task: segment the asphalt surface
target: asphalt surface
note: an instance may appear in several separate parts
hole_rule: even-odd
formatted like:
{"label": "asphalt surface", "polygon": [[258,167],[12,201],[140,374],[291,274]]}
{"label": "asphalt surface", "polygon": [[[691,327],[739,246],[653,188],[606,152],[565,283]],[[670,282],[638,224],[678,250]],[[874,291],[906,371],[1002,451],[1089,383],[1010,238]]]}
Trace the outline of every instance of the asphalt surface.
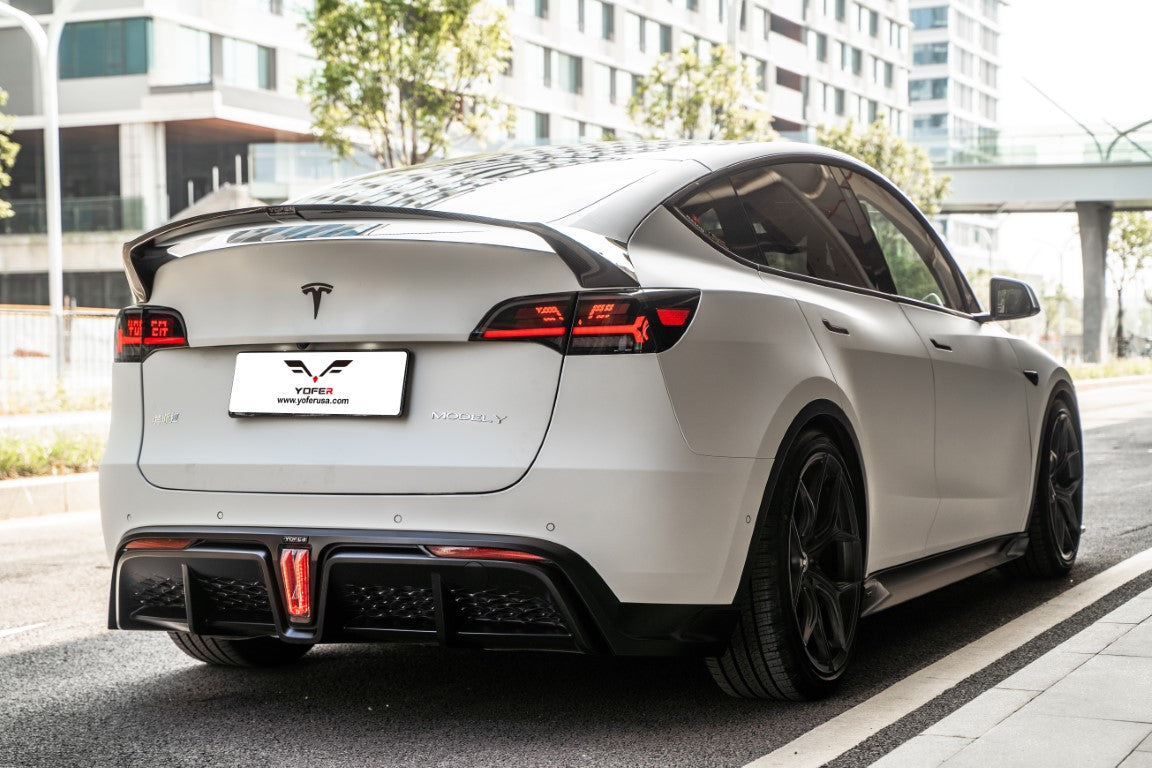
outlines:
{"label": "asphalt surface", "polygon": [[[432,648],[342,645],[317,648],[297,666],[273,672],[208,668],[182,655],[164,634],[104,630],[109,575],[95,514],[83,513],[0,523],[0,766],[117,765],[523,766],[742,766],[1088,577],[1152,544],[1152,382],[1083,391],[1086,434],[1086,532],[1073,578],[1058,582],[1019,581],[989,572],[863,621],[855,666],[839,695],[828,701],[796,705],[732,700],[719,693],[698,661],[609,659],[557,654],[446,651]],[[1043,652],[1127,593],[1122,590],[984,671],[837,761],[837,765],[864,765]]]}

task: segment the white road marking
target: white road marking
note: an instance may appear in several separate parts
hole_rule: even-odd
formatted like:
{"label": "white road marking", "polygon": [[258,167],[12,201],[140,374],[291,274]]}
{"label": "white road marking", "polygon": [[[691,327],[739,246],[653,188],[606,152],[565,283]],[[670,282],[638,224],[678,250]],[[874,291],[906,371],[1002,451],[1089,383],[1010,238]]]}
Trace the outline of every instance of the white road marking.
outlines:
{"label": "white road marking", "polygon": [[0,629],[0,639],[36,629],[47,625],[47,622],[41,622],[36,624],[4,629]]}
{"label": "white road marking", "polygon": [[1152,548],[1115,565],[960,649],[896,683],[873,697],[827,721],[780,748],[748,764],[745,768],[816,768],[836,758],[971,676],[1139,576],[1152,570]]}

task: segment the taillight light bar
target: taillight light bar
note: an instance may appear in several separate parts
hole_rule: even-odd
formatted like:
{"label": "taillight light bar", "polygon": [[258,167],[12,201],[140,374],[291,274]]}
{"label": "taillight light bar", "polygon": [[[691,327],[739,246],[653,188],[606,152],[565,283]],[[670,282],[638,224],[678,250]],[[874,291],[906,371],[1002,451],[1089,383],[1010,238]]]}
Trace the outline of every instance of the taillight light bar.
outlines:
{"label": "taillight light bar", "polygon": [[522,297],[503,302],[492,309],[472,333],[472,340],[513,340],[538,342],[570,355],[661,352],[673,346],[683,336],[698,308],[700,293],[694,290],[668,289],[641,289],[622,292],[588,292]]}
{"label": "taillight light bar", "polygon": [[183,347],[188,346],[186,331],[183,319],[177,311],[169,308],[144,305],[129,307],[121,310],[116,319],[115,362],[141,362],[153,351],[160,348]]}
{"label": "taillight light bar", "polygon": [[282,585],[287,611],[291,621],[306,621],[311,616],[310,588],[310,549],[286,548],[280,551],[279,561]]}

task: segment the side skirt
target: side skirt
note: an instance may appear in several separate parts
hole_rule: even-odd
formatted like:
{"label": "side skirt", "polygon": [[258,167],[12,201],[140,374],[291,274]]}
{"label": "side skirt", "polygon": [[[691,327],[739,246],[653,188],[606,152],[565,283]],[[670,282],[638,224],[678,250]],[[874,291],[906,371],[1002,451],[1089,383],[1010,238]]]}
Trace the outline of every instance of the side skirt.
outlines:
{"label": "side skirt", "polygon": [[867,616],[1006,563],[1023,555],[1028,545],[1027,533],[999,537],[935,555],[875,573],[865,581],[862,616]]}

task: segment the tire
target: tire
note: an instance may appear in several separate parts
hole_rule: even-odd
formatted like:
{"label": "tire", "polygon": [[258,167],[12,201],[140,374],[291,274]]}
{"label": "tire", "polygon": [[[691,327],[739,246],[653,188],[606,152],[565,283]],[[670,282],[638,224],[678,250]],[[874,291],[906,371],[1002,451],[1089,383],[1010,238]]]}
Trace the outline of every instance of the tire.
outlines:
{"label": "tire", "polygon": [[287,665],[297,661],[313,647],[307,644],[291,644],[272,637],[263,637],[247,639],[227,639],[181,632],[169,632],[169,638],[187,655],[199,661],[218,666],[243,667],[271,667]]}
{"label": "tire", "polygon": [[1058,578],[1067,575],[1075,562],[1080,540],[1083,509],[1083,462],[1080,424],[1075,410],[1063,396],[1057,396],[1050,405],[1045,418],[1040,447],[1036,488],[1029,517],[1028,529],[1029,543],[1024,555],[1006,564],[1005,569],[1014,574],[1035,578]]}
{"label": "tire", "polygon": [[725,654],[706,661],[714,680],[728,695],[744,698],[801,701],[825,697],[835,690],[853,655],[863,590],[863,543],[860,531],[861,508],[852,475],[837,444],[825,433],[811,429],[801,432],[784,459],[777,482],[753,539],[747,575],[736,601],[741,613]]}

